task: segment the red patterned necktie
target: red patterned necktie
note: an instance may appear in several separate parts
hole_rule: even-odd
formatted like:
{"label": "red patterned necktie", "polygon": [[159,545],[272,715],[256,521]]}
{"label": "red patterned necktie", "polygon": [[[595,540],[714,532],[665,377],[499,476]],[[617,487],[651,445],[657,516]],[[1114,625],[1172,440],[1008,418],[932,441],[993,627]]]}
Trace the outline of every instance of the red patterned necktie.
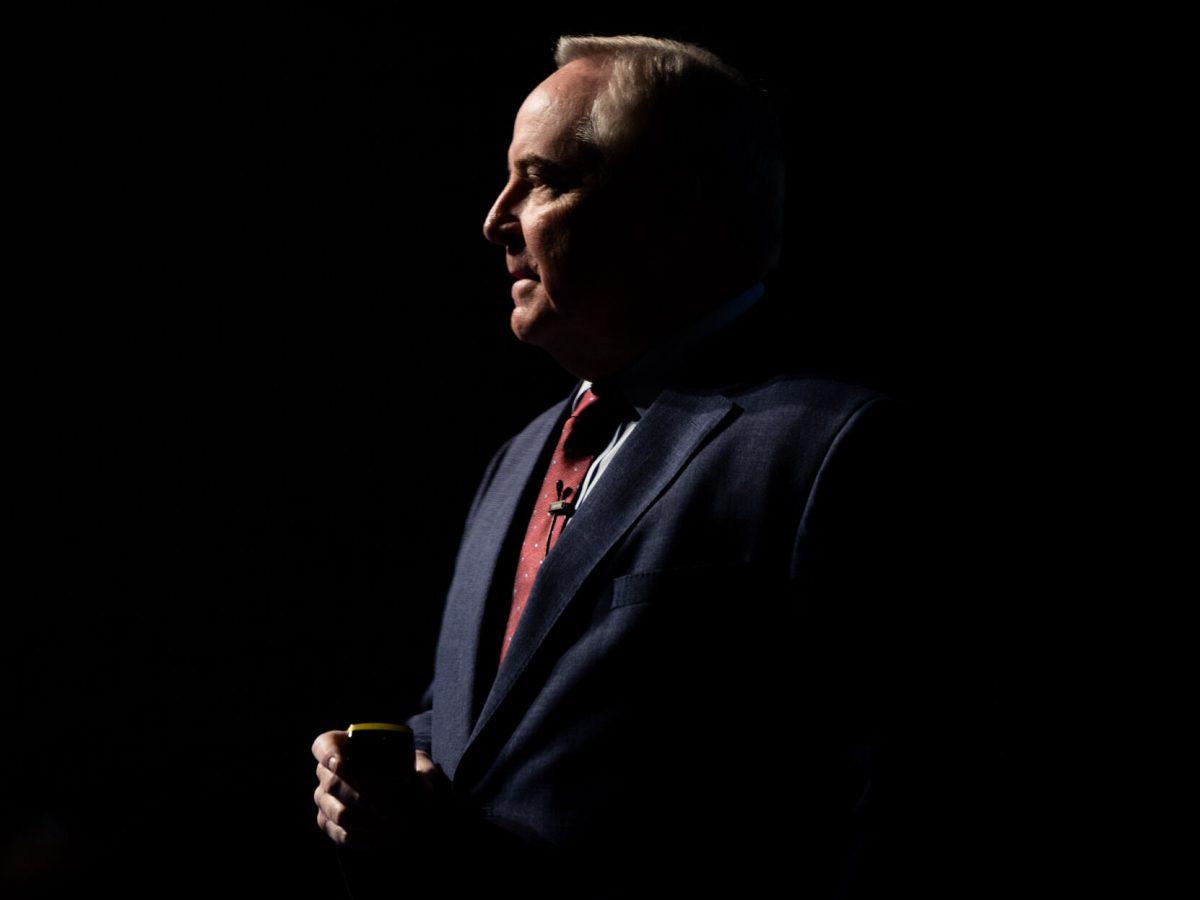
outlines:
{"label": "red patterned necktie", "polygon": [[595,456],[612,436],[604,427],[610,423],[615,428],[616,421],[604,414],[617,406],[606,394],[603,402],[590,387],[581,397],[572,414],[565,422],[533,509],[522,546],[515,577],[511,606],[500,655],[501,662],[509,648],[540,567],[552,546],[559,538],[568,518],[573,512],[583,480]]}

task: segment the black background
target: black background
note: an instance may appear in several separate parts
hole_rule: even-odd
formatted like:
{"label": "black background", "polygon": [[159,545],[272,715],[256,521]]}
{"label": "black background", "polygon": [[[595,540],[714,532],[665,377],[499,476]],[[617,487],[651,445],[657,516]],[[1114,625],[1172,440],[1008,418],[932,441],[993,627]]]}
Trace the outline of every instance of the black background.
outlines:
{"label": "black background", "polygon": [[795,299],[798,347],[831,366],[937,410],[950,440],[938,448],[956,490],[959,544],[930,547],[930,563],[961,590],[962,606],[945,637],[971,665],[946,675],[967,684],[962,746],[947,751],[979,762],[963,801],[985,811],[996,885],[1016,879],[1030,839],[1008,831],[1036,726],[1027,703],[1039,641],[1029,633],[1018,558],[1001,540],[1030,518],[1022,438],[1041,415],[1043,348],[1070,314],[1057,296],[1056,244],[1072,150],[1059,139],[1072,110],[1034,22],[811,15],[788,27],[753,9],[701,18],[570,16],[423,17],[378,4],[339,12],[286,4],[170,19],[61,9],[14,28],[18,72],[11,138],[20,161],[8,170],[14,217],[6,336],[16,536],[6,632],[4,878],[51,896],[80,880],[155,892],[156,879],[223,886],[232,895],[336,896],[341,887],[330,845],[314,825],[312,738],[356,720],[399,719],[413,712],[428,675],[439,614],[466,508],[492,451],[575,381],[511,334],[503,251],[483,241],[482,219],[501,185],[513,115],[526,93],[553,69],[552,46],[559,33],[649,33],[695,41],[713,50],[770,90],[784,119],[789,165],[785,259],[767,284]]}

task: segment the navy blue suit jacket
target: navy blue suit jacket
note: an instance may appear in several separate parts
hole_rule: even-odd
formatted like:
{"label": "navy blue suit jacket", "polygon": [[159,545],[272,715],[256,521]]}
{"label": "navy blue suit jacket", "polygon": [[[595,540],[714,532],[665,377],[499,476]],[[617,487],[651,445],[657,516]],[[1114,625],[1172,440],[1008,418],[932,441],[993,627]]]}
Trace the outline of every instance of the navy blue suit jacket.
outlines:
{"label": "navy blue suit jacket", "polygon": [[493,454],[469,511],[446,600],[426,709],[409,719],[417,740],[450,777],[462,827],[443,835],[437,885],[517,896],[643,896],[689,889],[775,892],[780,884],[819,896],[867,895],[886,868],[877,845],[886,816],[886,750],[890,696],[898,670],[889,635],[911,551],[903,544],[910,462],[906,403],[862,385],[789,366],[779,298],[768,296],[707,343],[662,390],[543,564],[510,650],[497,672],[496,661],[521,538],[570,396],[539,415]]}

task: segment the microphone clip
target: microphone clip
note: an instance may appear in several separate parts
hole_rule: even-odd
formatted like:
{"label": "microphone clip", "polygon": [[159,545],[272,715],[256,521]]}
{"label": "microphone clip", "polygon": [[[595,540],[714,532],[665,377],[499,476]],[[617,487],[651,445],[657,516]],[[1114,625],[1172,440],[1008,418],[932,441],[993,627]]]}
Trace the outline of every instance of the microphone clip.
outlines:
{"label": "microphone clip", "polygon": [[569,499],[574,490],[568,486],[564,492],[564,485],[562,480],[557,480],[556,487],[558,499],[550,503],[549,508],[549,514],[553,517],[558,517],[569,518],[575,513],[575,502]]}

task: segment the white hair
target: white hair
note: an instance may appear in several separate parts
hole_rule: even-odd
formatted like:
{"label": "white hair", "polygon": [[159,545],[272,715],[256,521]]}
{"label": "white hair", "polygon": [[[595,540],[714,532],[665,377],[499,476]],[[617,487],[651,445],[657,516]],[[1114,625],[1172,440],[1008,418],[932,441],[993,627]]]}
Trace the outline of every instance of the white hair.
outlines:
{"label": "white hair", "polygon": [[706,206],[723,217],[764,267],[777,264],[782,236],[784,157],[779,122],[764,92],[713,53],[695,44],[638,35],[606,36],[560,36],[553,56],[559,69],[575,59],[588,59],[609,67],[609,76],[580,127],[580,137],[600,150],[611,165],[647,164],[669,179],[689,181],[703,191]]}

